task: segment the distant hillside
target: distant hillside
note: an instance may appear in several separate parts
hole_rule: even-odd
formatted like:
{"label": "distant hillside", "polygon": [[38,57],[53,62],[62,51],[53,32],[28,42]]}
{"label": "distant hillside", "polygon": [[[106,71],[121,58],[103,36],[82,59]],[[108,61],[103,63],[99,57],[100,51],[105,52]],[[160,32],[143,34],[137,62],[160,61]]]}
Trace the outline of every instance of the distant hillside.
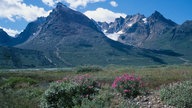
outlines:
{"label": "distant hillside", "polygon": [[29,50],[24,50],[16,48],[4,47],[0,47],[0,69],[3,68],[30,68],[47,67],[53,67],[53,64],[51,63],[50,62],[41,52]]}
{"label": "distant hillside", "polygon": [[153,40],[149,40],[144,43],[143,46],[144,48],[153,49],[169,49],[183,54],[185,59],[191,63],[192,59],[192,21],[187,21],[180,25],[172,28],[172,29],[161,35],[162,36]]}

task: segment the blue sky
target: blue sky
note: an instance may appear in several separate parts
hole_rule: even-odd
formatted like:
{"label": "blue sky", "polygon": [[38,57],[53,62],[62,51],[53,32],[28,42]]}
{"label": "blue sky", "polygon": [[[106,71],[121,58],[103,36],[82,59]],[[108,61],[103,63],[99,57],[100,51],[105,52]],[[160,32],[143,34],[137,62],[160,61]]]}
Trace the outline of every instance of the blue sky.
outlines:
{"label": "blue sky", "polygon": [[156,10],[163,14],[165,17],[174,21],[179,24],[181,24],[185,21],[188,20],[192,20],[192,0],[0,0],[1,1],[0,8],[0,27],[2,28],[11,35],[18,33],[24,29],[28,23],[36,19],[37,17],[42,16],[47,16],[55,6],[55,4],[59,1],[68,6],[87,15],[89,17],[94,19],[98,21],[105,21],[109,22],[114,20],[115,17],[130,15],[139,13],[143,14],[147,17],[149,16]]}

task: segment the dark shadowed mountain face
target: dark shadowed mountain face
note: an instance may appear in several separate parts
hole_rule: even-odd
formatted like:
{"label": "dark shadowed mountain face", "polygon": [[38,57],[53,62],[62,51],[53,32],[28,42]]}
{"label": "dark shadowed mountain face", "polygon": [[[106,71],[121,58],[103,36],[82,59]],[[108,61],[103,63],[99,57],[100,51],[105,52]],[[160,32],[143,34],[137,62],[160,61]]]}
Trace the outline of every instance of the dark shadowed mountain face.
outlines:
{"label": "dark shadowed mountain face", "polygon": [[38,51],[28,50],[24,50],[16,48],[10,47],[1,47],[0,45],[0,69],[3,68],[30,68],[47,67],[51,67],[55,66],[46,58],[46,56],[42,55],[44,54]]}
{"label": "dark shadowed mountain face", "polygon": [[11,43],[10,42],[13,38],[8,35],[3,29],[0,29],[0,46],[6,45]]}
{"label": "dark shadowed mountain face", "polygon": [[[27,41],[22,44],[18,45],[17,47],[24,49],[38,50],[44,52],[44,53],[51,63],[58,67],[69,66],[73,66],[89,64],[102,65],[116,64],[123,65],[141,65],[146,64],[144,65],[155,64],[164,64],[173,62],[176,63],[181,62],[177,60],[169,61],[163,59],[171,55],[164,54],[160,55],[155,52],[149,51],[144,50],[126,45],[109,39],[102,33],[93,20],[91,20],[83,14],[79,12],[73,10],[60,3],[58,3],[57,7],[52,11],[45,21],[35,33],[33,33],[34,35],[29,37]],[[118,23],[113,26],[122,24],[125,21],[121,18],[115,21]],[[139,20],[139,16],[134,16],[138,17]]]}
{"label": "dark shadowed mountain face", "polygon": [[[132,45],[138,47],[142,47],[144,42],[147,40],[151,40],[155,39],[159,37],[167,31],[176,26],[178,25],[172,21],[168,19],[164,18],[165,17],[158,12],[156,10],[152,15],[147,18],[143,15],[139,14],[133,15],[129,15],[125,18],[119,17],[121,18],[118,18],[113,22],[109,24],[105,23],[107,22],[102,23],[100,22],[98,23],[102,29],[105,34],[110,38],[115,39],[115,40],[128,45]],[[116,38],[113,38],[114,37]]]}
{"label": "dark shadowed mountain face", "polygon": [[14,46],[22,43],[26,41],[30,38],[32,38],[39,29],[41,29],[41,24],[43,24],[44,23],[46,18],[42,17],[41,17],[36,20],[28,24],[24,31],[20,33],[20,34],[15,37],[14,38],[9,36],[9,35],[2,30],[0,30],[0,46]]}
{"label": "dark shadowed mountain face", "polygon": [[24,31],[19,34],[16,38],[13,43],[14,43],[14,45],[20,44],[26,41],[30,38],[34,38],[33,37],[38,31],[39,30],[41,29],[41,25],[45,22],[46,18],[45,17],[41,17],[36,20],[28,24]]}

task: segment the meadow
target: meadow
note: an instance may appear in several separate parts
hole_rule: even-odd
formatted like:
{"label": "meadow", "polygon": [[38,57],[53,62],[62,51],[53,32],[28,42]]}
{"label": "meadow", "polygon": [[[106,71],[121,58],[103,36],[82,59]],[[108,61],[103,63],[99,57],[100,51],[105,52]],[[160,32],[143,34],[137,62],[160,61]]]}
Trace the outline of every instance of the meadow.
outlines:
{"label": "meadow", "polygon": [[[69,78],[75,76],[88,74],[94,79],[95,79],[101,84],[101,88],[99,93],[93,101],[86,100],[81,103],[85,104],[81,106],[75,106],[81,108],[107,107],[116,108],[125,108],[128,106],[132,108],[136,108],[140,106],[134,103],[127,102],[127,98],[124,98],[114,90],[111,86],[115,78],[124,74],[134,75],[140,77],[145,86],[146,92],[159,92],[163,89],[171,84],[187,81],[192,81],[192,65],[174,65],[166,66],[168,65],[154,66],[149,66],[145,67],[139,66],[133,67],[127,66],[123,66],[109,65],[111,66],[103,67],[79,67],[70,69],[46,70],[48,69],[28,70],[0,70],[0,108],[39,108],[42,96],[44,92],[48,89],[50,84],[57,81],[62,79],[65,77]],[[169,104],[178,107],[177,105],[168,103]],[[190,107],[192,103],[188,103]],[[166,101],[163,103],[167,104]],[[161,100],[163,101],[163,96]],[[190,86],[192,87],[192,83]],[[145,95],[147,94],[142,94]]]}

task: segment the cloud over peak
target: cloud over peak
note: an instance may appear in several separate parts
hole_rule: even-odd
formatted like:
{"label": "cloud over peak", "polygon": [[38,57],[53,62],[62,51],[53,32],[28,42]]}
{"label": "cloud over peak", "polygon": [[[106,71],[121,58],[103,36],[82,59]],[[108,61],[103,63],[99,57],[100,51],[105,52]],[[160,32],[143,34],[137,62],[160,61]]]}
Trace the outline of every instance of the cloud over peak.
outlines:
{"label": "cloud over peak", "polygon": [[125,18],[126,16],[126,14],[122,13],[116,13],[111,11],[107,9],[101,8],[97,8],[96,10],[92,11],[86,11],[84,14],[90,18],[94,19],[95,21],[108,22],[109,23],[114,21],[116,17],[117,18],[120,17],[120,16]]}
{"label": "cloud over peak", "polygon": [[76,8],[80,6],[85,7],[86,7],[88,3],[94,3],[99,2],[103,2],[106,0],[63,0],[70,5],[70,7],[75,9]]}
{"label": "cloud over peak", "polygon": [[86,4],[92,3],[103,2],[107,0],[42,0],[43,3],[49,6],[53,7],[56,3],[60,2],[64,2],[70,5],[69,6],[69,7],[75,9],[79,7],[85,7],[88,5]]}

